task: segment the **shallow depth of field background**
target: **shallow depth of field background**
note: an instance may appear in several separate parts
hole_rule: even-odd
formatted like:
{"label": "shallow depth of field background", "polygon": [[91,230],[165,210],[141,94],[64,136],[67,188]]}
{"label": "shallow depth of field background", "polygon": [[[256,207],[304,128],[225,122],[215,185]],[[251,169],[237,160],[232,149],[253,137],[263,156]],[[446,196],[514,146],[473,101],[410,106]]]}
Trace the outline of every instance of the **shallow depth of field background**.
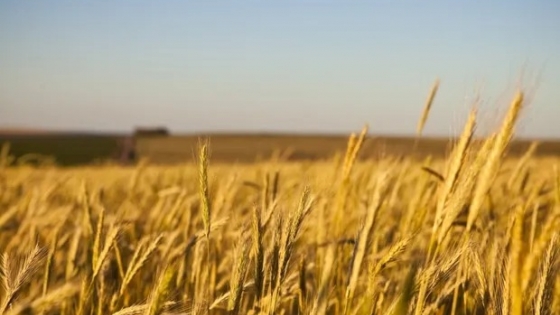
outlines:
{"label": "shallow depth of field background", "polygon": [[246,2],[204,1],[52,2],[4,0],[0,5],[0,290],[0,315],[166,315],[207,314],[242,315],[302,314],[325,315],[483,315],[560,314],[560,123],[560,58],[560,7],[557,1],[468,3],[294,1]]}

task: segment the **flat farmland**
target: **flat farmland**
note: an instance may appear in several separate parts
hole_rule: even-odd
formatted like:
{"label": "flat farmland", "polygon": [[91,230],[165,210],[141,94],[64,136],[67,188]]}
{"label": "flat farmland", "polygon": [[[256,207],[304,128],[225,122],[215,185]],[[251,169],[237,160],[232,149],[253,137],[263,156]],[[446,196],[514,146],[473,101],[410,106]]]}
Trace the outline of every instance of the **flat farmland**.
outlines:
{"label": "flat farmland", "polygon": [[[124,140],[135,139],[130,148],[135,150],[136,160],[144,158],[155,164],[174,164],[194,161],[196,149],[200,141],[208,139],[211,146],[212,161],[230,163],[249,163],[273,159],[287,161],[313,161],[330,159],[345,152],[348,139],[348,135],[249,134],[210,134],[188,135],[152,136],[135,137],[131,135],[121,134],[49,133],[8,134],[0,132],[0,145],[9,144],[10,154],[17,160],[46,159],[62,166],[75,166],[96,163],[117,163],[125,153]],[[388,156],[402,156],[424,158],[428,156],[443,157],[450,153],[453,143],[450,139],[435,138],[396,137],[368,135],[365,139],[358,158],[363,159],[373,159]],[[560,156],[560,141],[548,140],[540,140],[534,154],[538,156]],[[520,156],[526,151],[534,140],[514,140],[507,151],[511,157]]]}
{"label": "flat farmland", "polygon": [[[205,135],[193,135],[137,138],[136,143],[137,156],[147,158],[154,163],[170,163],[193,162],[199,140],[209,139],[211,148],[212,161],[244,163],[274,159],[293,161],[330,159],[345,152],[348,140],[348,135],[292,135],[272,134],[268,135],[250,134],[209,134]],[[365,138],[359,157],[367,159],[388,156],[402,156],[424,158],[428,156],[443,157],[449,153],[454,143],[449,139],[437,138],[392,137],[371,135]],[[560,141],[542,140],[535,151],[535,156],[553,156],[560,155]],[[513,157],[522,155],[530,146],[533,140],[518,140],[512,142],[507,152]]]}

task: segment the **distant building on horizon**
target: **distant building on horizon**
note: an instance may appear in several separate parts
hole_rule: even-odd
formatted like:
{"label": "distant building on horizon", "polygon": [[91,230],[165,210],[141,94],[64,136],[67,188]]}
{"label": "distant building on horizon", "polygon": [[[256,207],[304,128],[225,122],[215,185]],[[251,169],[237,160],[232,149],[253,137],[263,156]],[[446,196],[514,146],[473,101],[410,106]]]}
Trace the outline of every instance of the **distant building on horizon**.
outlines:
{"label": "distant building on horizon", "polygon": [[134,133],[134,137],[139,137],[139,136],[143,137],[148,136],[169,136],[170,134],[167,128],[163,127],[157,127],[151,128],[143,127],[139,127],[135,129]]}
{"label": "distant building on horizon", "polygon": [[136,146],[137,144],[136,140],[140,137],[152,137],[161,136],[165,137],[171,135],[168,129],[164,127],[138,127],[134,130],[133,134],[125,137],[120,140],[119,147],[118,159],[120,163],[124,165],[134,163],[137,159],[137,150]]}

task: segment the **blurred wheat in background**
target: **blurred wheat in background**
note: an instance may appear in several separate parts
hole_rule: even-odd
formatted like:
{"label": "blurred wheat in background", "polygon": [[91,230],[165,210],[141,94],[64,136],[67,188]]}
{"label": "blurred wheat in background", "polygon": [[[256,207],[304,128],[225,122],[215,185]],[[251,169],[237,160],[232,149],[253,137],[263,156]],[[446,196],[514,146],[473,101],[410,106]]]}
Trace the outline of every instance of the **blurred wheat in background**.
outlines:
{"label": "blurred wheat in background", "polygon": [[[475,107],[465,122],[464,130],[446,159],[391,157],[365,161],[358,158],[369,128],[349,138],[346,154],[333,160],[309,163],[272,161],[238,165],[212,163],[212,141],[199,145],[197,165],[164,166],[141,163],[134,167],[98,166],[72,168],[8,166],[9,153],[4,152],[0,172],[0,238],[2,281],[0,314],[84,315],[119,314],[416,314],[560,314],[560,288],[558,284],[558,229],[560,221],[560,177],[554,159],[532,157],[536,144],[521,158],[512,159],[505,157],[518,118],[524,107],[524,93],[518,92],[513,99],[500,128],[481,141],[473,141],[478,116]],[[421,134],[439,83],[435,83],[417,130]]]}

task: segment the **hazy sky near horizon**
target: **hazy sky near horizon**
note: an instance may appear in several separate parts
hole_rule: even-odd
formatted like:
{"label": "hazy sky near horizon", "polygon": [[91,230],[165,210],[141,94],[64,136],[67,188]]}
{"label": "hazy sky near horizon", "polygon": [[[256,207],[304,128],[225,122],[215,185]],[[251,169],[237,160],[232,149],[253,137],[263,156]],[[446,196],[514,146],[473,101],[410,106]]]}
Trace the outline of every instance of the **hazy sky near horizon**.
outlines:
{"label": "hazy sky near horizon", "polygon": [[4,0],[0,2],[0,127],[48,128],[62,130],[127,131],[137,126],[166,126],[174,132],[236,131],[287,132],[347,132],[359,130],[366,122],[374,133],[413,133],[431,85],[437,77],[442,82],[425,130],[427,134],[447,136],[460,130],[478,90],[481,97],[481,129],[494,126],[519,85],[530,88],[531,96],[519,125],[518,134],[531,137],[560,137],[560,0],[512,1],[321,1],[317,0],[251,1],[149,1],[143,0],[83,1],[26,1]]}

